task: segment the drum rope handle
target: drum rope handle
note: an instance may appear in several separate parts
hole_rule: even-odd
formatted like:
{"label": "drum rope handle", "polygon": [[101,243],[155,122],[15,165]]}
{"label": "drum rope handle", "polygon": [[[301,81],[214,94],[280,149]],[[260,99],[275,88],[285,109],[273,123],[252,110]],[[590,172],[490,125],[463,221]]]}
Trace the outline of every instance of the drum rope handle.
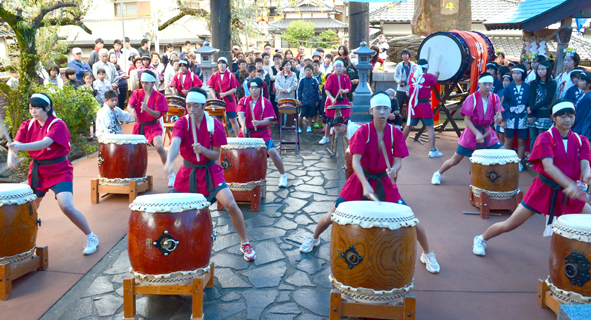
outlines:
{"label": "drum rope handle", "polygon": [[[191,126],[194,143],[198,143],[196,129],[196,123],[194,114],[191,114],[190,117],[192,121],[192,126],[190,123],[189,125]],[[195,151],[196,155],[197,161],[200,162],[200,154],[196,152]]]}

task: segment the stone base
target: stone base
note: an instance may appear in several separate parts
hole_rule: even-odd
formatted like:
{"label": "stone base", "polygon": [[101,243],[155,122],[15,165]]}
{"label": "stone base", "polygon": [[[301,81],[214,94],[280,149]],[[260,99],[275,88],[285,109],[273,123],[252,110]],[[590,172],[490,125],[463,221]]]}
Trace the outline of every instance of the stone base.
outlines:
{"label": "stone base", "polygon": [[559,311],[558,315],[557,320],[580,320],[591,319],[591,305],[561,305]]}
{"label": "stone base", "polygon": [[351,106],[351,116],[350,120],[355,122],[366,123],[372,121],[372,117],[369,112],[371,93],[364,94],[353,93],[353,102]]}

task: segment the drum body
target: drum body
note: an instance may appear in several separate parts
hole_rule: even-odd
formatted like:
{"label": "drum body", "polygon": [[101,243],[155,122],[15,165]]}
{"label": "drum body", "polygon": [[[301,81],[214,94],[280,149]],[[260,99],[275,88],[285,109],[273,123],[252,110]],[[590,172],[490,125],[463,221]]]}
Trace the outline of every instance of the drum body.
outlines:
{"label": "drum body", "polygon": [[210,204],[202,194],[171,193],[169,194],[156,194],[137,197],[130,206],[131,210],[128,227],[128,251],[133,275],[140,281],[157,284],[162,283],[170,284],[190,281],[194,277],[199,276],[208,270],[214,238],[211,215],[208,208]]}
{"label": "drum body", "polygon": [[550,275],[547,281],[549,287],[555,299],[562,303],[569,304],[591,304],[591,220],[591,214],[571,214],[560,216],[557,220],[553,228],[549,265]]}
{"label": "drum body", "polygon": [[231,191],[251,191],[257,186],[264,186],[266,181],[267,161],[267,152],[264,140],[260,138],[228,138],[226,145],[221,146],[220,155],[220,164],[224,170],[225,179]]}
{"label": "drum body", "polygon": [[99,183],[103,185],[128,185],[131,180],[142,182],[146,181],[147,163],[147,141],[143,135],[105,135],[99,141],[99,153],[98,157],[99,173]]}
{"label": "drum body", "polygon": [[294,99],[286,98],[277,101],[278,109],[280,113],[287,114],[297,114],[298,101]]}
{"label": "drum body", "polygon": [[8,183],[6,184],[0,184],[0,262],[16,263],[26,260],[32,256],[36,247],[37,225],[37,215],[36,206],[34,202],[37,197],[29,186],[25,184],[16,184]]}
{"label": "drum body", "polygon": [[226,105],[224,100],[216,99],[209,99],[207,100],[206,101],[206,110],[210,109],[213,111],[220,110],[225,110],[225,105]]}
{"label": "drum body", "polygon": [[331,274],[329,278],[333,285],[349,298],[361,302],[373,304],[386,303],[402,299],[413,285],[416,253],[416,232],[415,227],[418,222],[408,206],[384,202],[378,204],[366,201],[351,201],[342,203],[332,215],[333,225],[330,248]]}
{"label": "drum body", "polygon": [[481,192],[486,192],[491,199],[507,199],[515,196],[519,191],[518,185],[519,171],[519,159],[515,151],[502,149],[483,149],[474,151],[471,159],[471,186],[473,194],[478,198]]}

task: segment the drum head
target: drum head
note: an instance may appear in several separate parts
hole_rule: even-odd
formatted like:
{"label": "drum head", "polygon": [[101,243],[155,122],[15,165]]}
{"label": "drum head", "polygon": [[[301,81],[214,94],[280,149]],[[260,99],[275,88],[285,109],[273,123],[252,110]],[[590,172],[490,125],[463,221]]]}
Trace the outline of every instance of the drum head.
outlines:
{"label": "drum head", "polygon": [[8,183],[2,183],[0,186],[0,206],[5,205],[19,205],[27,203],[33,201],[37,198],[30,186],[26,184]]}
{"label": "drum head", "polygon": [[265,141],[261,138],[227,138],[227,144],[220,147],[223,149],[240,149],[253,148],[257,149],[262,148],[266,148]]}
{"label": "drum head", "polygon": [[147,140],[144,135],[117,134],[111,134],[109,135],[104,135],[99,139],[99,143],[106,144],[147,144]]}
{"label": "drum head", "polygon": [[377,203],[372,201],[349,201],[340,204],[336,210],[332,215],[331,220],[341,225],[353,224],[358,225],[364,228],[380,227],[387,228],[394,230],[404,227],[410,227],[415,226],[418,222],[409,206],[386,202]]}
{"label": "drum head", "polygon": [[514,150],[500,149],[482,149],[474,151],[470,159],[472,163],[475,163],[485,165],[494,165],[499,164],[503,165],[509,163],[519,163],[520,160],[517,154]]}
{"label": "drum head", "polygon": [[580,233],[582,235],[591,236],[591,214],[570,214],[566,215],[563,215],[558,218],[554,226],[560,226],[565,229],[569,229],[576,233]]}
{"label": "drum head", "polygon": [[194,193],[166,193],[164,194],[155,194],[139,196],[129,206],[131,210],[154,213],[159,212],[182,212],[192,210],[199,210],[211,205],[202,194]]}
{"label": "drum head", "polygon": [[[440,73],[438,79],[439,82],[445,82],[450,80],[455,77],[460,70],[462,66],[465,56],[463,49],[452,34],[444,32],[437,32],[424,39],[419,48],[419,57],[428,61],[429,66],[428,70],[433,73],[438,69]],[[437,57],[441,55],[440,59]]]}
{"label": "drum head", "polygon": [[344,109],[349,109],[352,107],[349,105],[332,105],[328,107],[327,106],[327,110]]}

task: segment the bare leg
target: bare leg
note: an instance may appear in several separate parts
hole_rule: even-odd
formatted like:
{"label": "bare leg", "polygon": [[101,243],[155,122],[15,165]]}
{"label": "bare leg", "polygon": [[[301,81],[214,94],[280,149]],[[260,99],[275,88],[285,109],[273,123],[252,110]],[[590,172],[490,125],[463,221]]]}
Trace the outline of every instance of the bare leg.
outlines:
{"label": "bare leg", "polygon": [[518,156],[520,160],[523,160],[525,155],[526,144],[526,140],[524,139],[519,139],[518,137]]}
{"label": "bare leg", "polygon": [[166,151],[163,146],[162,136],[157,136],[152,140],[153,144],[156,148],[158,153],[159,153],[162,163],[165,164],[167,159],[167,155]]}
{"label": "bare leg", "polygon": [[298,121],[300,125],[300,130],[305,131],[305,127],[303,119],[305,118],[300,116],[298,117]]}
{"label": "bare leg", "polygon": [[527,209],[522,205],[520,204],[510,217],[506,221],[496,223],[489,227],[482,235],[483,239],[487,241],[493,238],[502,234],[513,230],[522,225],[526,221],[534,215],[535,213]]}
{"label": "bare leg", "polygon": [[431,149],[429,150],[435,150],[435,137],[434,126],[428,126],[427,128],[430,145]]}
{"label": "bare leg", "polygon": [[449,159],[444,162],[439,170],[438,170],[441,175],[452,167],[460,163],[464,156],[461,155],[457,153],[453,153],[455,154]]}
{"label": "bare leg", "polygon": [[240,126],[238,124],[237,118],[229,118],[229,121],[234,132],[236,138],[237,137],[238,137],[240,130]]}
{"label": "bare leg", "polygon": [[513,138],[507,138],[505,135],[504,140],[505,140],[504,144],[504,148],[510,150],[514,149],[512,148],[514,136]]}
{"label": "bare leg", "polygon": [[335,212],[337,208],[333,205],[331,209],[324,215],[321,217],[319,221],[313,234],[313,239],[318,239],[321,234],[332,224],[331,218],[331,214]]}
{"label": "bare leg", "polygon": [[227,211],[229,214],[233,225],[239,235],[243,244],[249,241],[246,234],[246,229],[243,215],[234,198],[231,192],[228,188],[223,188],[225,189],[220,190],[216,196],[217,201],[219,201]]}
{"label": "bare leg", "polygon": [[285,172],[283,162],[279,154],[276,149],[277,148],[272,148],[267,151],[268,154],[271,158],[274,164],[278,170],[280,174],[284,174]]}
{"label": "bare leg", "polygon": [[56,196],[59,206],[63,213],[86,235],[90,234],[91,232],[87,221],[83,214],[74,206],[73,201],[73,194],[70,192],[59,192]]}
{"label": "bare leg", "polygon": [[403,132],[405,140],[406,140],[413,126],[412,125],[408,125],[404,127]]}
{"label": "bare leg", "polygon": [[421,223],[416,224],[417,239],[422,248],[424,253],[430,253],[429,246],[425,229],[424,228]]}

